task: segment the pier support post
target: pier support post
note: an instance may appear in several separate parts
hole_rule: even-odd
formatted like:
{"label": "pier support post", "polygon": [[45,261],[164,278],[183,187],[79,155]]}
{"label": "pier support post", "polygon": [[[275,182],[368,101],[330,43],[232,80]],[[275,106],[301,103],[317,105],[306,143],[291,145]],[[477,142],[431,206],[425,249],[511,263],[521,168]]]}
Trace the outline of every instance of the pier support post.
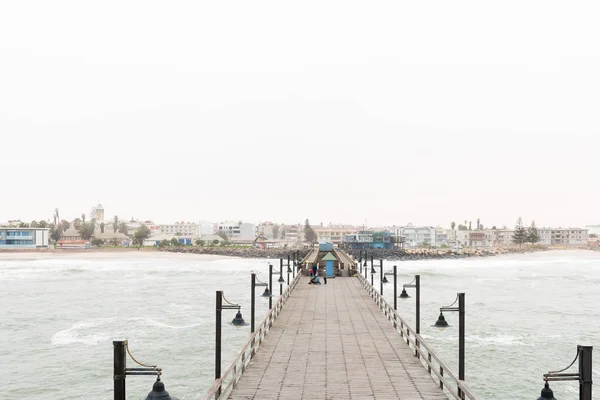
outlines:
{"label": "pier support post", "polygon": [[114,385],[114,400],[125,400],[126,398],[125,384],[126,372],[126,358],[125,341],[113,341],[114,351],[114,373],[113,377]]}

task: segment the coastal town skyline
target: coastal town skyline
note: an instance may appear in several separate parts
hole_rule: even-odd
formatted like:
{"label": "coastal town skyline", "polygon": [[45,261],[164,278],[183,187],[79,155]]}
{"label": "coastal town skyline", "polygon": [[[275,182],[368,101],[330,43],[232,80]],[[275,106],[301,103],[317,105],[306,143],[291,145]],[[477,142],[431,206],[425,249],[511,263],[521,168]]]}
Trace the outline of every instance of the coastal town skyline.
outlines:
{"label": "coastal town skyline", "polygon": [[[96,206],[87,207],[87,211],[79,213],[62,212],[57,208],[52,210],[50,218],[8,218],[2,219],[0,214],[0,224],[13,224],[18,221],[26,224],[32,221],[45,221],[52,224],[56,212],[60,211],[60,220],[71,222],[84,216],[89,220],[93,219],[99,222],[111,223],[116,216],[121,222],[135,221],[141,223],[146,222],[159,225],[170,224],[181,224],[212,223],[216,225],[220,223],[231,222],[240,222],[249,223],[257,226],[261,224],[288,225],[304,225],[307,219],[312,227],[364,227],[368,229],[373,228],[415,226],[428,226],[448,229],[454,223],[455,227],[463,226],[470,230],[474,227],[485,229],[512,229],[520,219],[523,226],[528,226],[532,223],[539,227],[558,227],[562,228],[577,227],[587,227],[600,228],[600,224],[587,223],[580,225],[569,224],[565,225],[551,225],[535,219],[528,219],[521,216],[516,217],[512,224],[487,223],[481,218],[452,219],[444,222],[440,221],[435,223],[422,223],[410,220],[398,223],[391,222],[375,223],[366,218],[362,222],[348,221],[324,221],[316,220],[306,217],[294,221],[289,219],[283,221],[272,219],[251,219],[235,218],[235,215],[220,219],[202,218],[181,218],[166,221],[151,217],[146,218],[126,215],[112,214],[100,204]],[[97,208],[101,209],[101,213],[97,213]]]}

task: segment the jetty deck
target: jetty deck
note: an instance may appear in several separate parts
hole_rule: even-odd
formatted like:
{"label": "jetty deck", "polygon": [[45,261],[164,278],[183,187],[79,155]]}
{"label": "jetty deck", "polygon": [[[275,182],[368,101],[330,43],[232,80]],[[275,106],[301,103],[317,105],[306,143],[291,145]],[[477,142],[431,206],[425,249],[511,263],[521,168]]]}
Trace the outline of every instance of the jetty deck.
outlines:
{"label": "jetty deck", "polygon": [[354,278],[330,279],[327,285],[308,285],[308,278],[301,278],[297,286],[271,328],[260,348],[248,366],[230,395],[229,399],[431,399],[449,399],[429,374],[362,286],[359,280]]}

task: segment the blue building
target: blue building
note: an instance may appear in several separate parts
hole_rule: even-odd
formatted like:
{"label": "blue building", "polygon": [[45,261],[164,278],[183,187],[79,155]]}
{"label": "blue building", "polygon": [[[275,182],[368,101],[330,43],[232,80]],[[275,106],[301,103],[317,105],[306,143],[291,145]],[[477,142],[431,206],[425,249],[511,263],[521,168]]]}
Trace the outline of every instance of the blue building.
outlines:
{"label": "blue building", "polygon": [[45,248],[49,247],[49,228],[0,228],[0,249],[19,249],[21,248],[26,249]]}
{"label": "blue building", "polygon": [[343,239],[343,243],[352,249],[369,249],[374,248],[393,249],[393,244],[391,232],[360,231],[354,234],[345,235]]}

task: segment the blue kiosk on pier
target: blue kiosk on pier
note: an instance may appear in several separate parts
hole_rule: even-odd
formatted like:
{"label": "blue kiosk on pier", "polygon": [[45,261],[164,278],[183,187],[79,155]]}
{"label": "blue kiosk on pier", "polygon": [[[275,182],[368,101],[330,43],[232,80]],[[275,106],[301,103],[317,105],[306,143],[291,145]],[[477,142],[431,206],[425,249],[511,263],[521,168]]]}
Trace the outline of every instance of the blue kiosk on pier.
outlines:
{"label": "blue kiosk on pier", "polygon": [[325,261],[326,265],[326,275],[328,278],[333,277],[335,277],[333,270],[334,264],[334,262],[338,262],[335,256],[330,252],[328,252],[322,259],[322,261]]}

